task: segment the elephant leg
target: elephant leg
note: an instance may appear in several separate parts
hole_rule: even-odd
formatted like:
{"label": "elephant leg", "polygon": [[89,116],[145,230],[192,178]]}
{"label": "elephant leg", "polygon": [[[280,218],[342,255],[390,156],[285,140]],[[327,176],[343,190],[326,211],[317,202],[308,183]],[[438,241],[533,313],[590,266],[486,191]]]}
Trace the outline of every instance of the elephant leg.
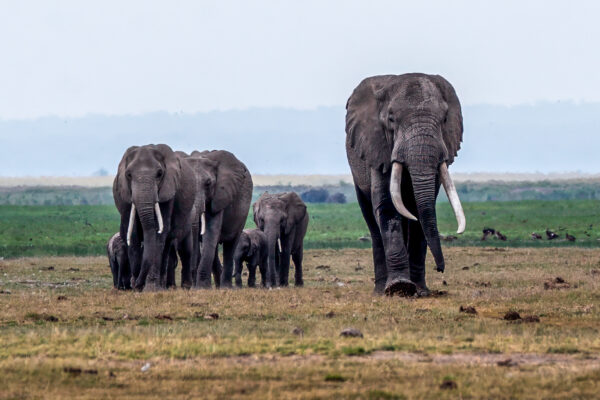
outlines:
{"label": "elephant leg", "polygon": [[268,286],[267,285],[267,274],[268,256],[264,256],[259,262],[259,269],[261,276],[261,285],[264,287]]}
{"label": "elephant leg", "polygon": [[211,288],[211,271],[217,249],[222,226],[223,212],[220,212],[215,215],[207,216],[205,232],[202,238],[201,256],[196,278],[195,286],[199,288]]}
{"label": "elephant leg", "polygon": [[239,239],[239,234],[234,240],[225,242],[223,244],[223,268],[221,276],[221,287],[226,288],[232,288],[233,263],[234,265],[233,259],[236,246]]}
{"label": "elephant leg", "polygon": [[117,252],[116,259],[118,265],[117,274],[118,275],[117,282],[117,288],[126,290],[131,288],[131,281],[130,283],[131,275],[130,268],[128,259],[127,254],[125,250]]}
{"label": "elephant leg", "polygon": [[188,289],[192,287],[194,278],[197,270],[200,255],[199,246],[199,229],[197,224],[193,224],[192,227],[191,234],[190,232],[191,238],[192,254],[189,266],[188,268],[182,261],[181,284],[182,288]]}
{"label": "elephant leg", "polygon": [[385,288],[385,293],[389,295],[393,295],[397,293],[406,296],[411,296],[415,294],[417,287],[410,279],[410,272],[408,254],[404,241],[403,222],[403,218],[396,210],[391,198],[389,191],[389,179],[385,179],[380,172],[372,169],[371,178],[371,190],[372,202],[374,206],[374,215],[380,230],[384,248],[387,271],[387,276]]}
{"label": "elephant leg", "polygon": [[303,255],[303,245],[301,244],[299,248],[292,254],[292,259],[294,263],[295,271],[295,287],[301,287],[304,285],[303,280],[303,271],[302,267]]}
{"label": "elephant leg", "polygon": [[175,281],[175,271],[178,262],[177,258],[177,254],[175,246],[171,245],[168,253],[167,266],[167,270],[166,287],[168,288],[176,286]]}
{"label": "elephant leg", "polygon": [[289,284],[289,276],[290,264],[291,248],[294,242],[295,236],[295,229],[292,229],[289,235],[282,240],[282,250],[280,258],[280,285],[287,287]]}
{"label": "elephant leg", "polygon": [[213,278],[214,279],[216,288],[220,288],[220,283],[222,271],[222,266],[219,257],[218,250],[218,246],[215,252],[213,262],[212,270]]}
{"label": "elephant leg", "polygon": [[236,287],[242,288],[242,278],[241,278],[243,267],[243,259],[240,257],[235,256],[237,257],[234,257],[234,275]]}
{"label": "elephant leg", "polygon": [[387,270],[385,254],[382,237],[377,223],[375,219],[371,201],[361,192],[359,188],[355,186],[358,202],[371,236],[375,279],[375,293],[383,294],[387,278]]}
{"label": "elephant leg", "polygon": [[410,270],[410,276],[412,281],[417,285],[417,291],[421,297],[429,294],[429,290],[426,285],[425,274],[426,276],[425,264],[427,249],[427,243],[420,223],[415,221],[410,221],[408,229],[408,246]]}
{"label": "elephant leg", "polygon": [[[194,244],[195,240],[192,231],[179,243],[178,250],[181,261],[182,266],[181,277],[181,286],[184,288],[190,288],[191,278],[191,269],[194,262],[195,257]],[[189,278],[190,279],[187,284],[184,280]],[[174,279],[172,284],[175,284]]]}
{"label": "elephant leg", "polygon": [[252,287],[252,288],[256,287],[256,274],[257,264],[252,262],[247,262],[248,274],[248,287]]}

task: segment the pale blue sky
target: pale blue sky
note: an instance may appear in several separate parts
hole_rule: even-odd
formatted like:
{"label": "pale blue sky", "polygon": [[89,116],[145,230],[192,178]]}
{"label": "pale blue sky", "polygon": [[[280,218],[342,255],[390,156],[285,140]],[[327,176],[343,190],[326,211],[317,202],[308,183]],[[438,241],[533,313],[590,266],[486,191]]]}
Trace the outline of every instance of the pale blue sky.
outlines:
{"label": "pale blue sky", "polygon": [[342,105],[361,78],[375,74],[419,71],[442,74],[455,86],[464,105],[484,103],[510,105],[543,101],[570,100],[577,102],[600,102],[600,23],[600,2],[594,1],[221,1],[0,1],[0,6],[0,119],[12,119],[55,115],[76,117],[89,113],[128,114],[154,111],[189,112],[260,107],[313,108],[319,106]]}

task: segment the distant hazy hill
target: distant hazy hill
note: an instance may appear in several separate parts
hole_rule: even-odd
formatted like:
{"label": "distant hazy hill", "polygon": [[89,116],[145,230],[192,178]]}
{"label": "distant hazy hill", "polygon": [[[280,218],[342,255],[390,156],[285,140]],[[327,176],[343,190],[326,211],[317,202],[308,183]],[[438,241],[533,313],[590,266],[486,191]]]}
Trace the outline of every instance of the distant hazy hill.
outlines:
{"label": "distant hazy hill", "polygon": [[[124,150],[131,145],[164,142],[180,150],[205,149],[227,149],[233,152],[256,174],[348,174],[348,170],[344,147],[345,136],[344,129],[345,111],[343,107],[326,107],[313,110],[255,109],[189,114],[152,113],[140,115],[112,116],[94,115],[70,119],[51,117],[32,120],[0,121],[0,176],[31,176],[66,175],[88,176],[98,171],[113,174]],[[465,142],[451,171],[458,172],[534,172],[581,171],[591,173],[600,172],[597,152],[600,147],[600,104],[546,103],[528,106],[508,107],[485,105],[464,107]]]}

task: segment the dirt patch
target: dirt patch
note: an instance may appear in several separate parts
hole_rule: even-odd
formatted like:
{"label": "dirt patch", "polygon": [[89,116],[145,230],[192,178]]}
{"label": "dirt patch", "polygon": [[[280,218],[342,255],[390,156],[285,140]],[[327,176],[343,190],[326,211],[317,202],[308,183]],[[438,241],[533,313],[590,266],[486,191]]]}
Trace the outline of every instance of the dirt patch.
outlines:
{"label": "dirt patch", "polygon": [[472,314],[477,314],[475,307],[471,306],[463,306],[461,305],[459,309],[459,312],[463,313]]}
{"label": "dirt patch", "polygon": [[560,276],[553,279],[550,279],[544,282],[544,289],[547,290],[563,289],[567,289],[571,287],[572,286],[561,277]]}

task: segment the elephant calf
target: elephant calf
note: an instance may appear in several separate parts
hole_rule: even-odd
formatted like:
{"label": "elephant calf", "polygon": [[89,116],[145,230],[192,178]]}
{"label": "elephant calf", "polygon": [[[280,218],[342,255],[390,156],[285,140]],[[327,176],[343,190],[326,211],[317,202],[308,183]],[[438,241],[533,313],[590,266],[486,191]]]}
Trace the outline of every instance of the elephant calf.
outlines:
{"label": "elephant calf", "polygon": [[243,267],[243,262],[246,262],[249,273],[248,282],[248,287],[255,287],[256,283],[256,269],[258,265],[261,275],[261,280],[262,286],[266,286],[267,281],[266,277],[266,273],[268,261],[268,244],[266,234],[258,229],[247,229],[242,232],[234,253],[235,274],[235,283],[237,287],[242,287],[242,282],[241,275]]}
{"label": "elephant calf", "polygon": [[121,237],[120,233],[115,233],[109,240],[107,244],[107,253],[113,278],[113,284],[115,288],[123,290],[131,288],[130,280],[131,276],[127,251],[127,246]]}

